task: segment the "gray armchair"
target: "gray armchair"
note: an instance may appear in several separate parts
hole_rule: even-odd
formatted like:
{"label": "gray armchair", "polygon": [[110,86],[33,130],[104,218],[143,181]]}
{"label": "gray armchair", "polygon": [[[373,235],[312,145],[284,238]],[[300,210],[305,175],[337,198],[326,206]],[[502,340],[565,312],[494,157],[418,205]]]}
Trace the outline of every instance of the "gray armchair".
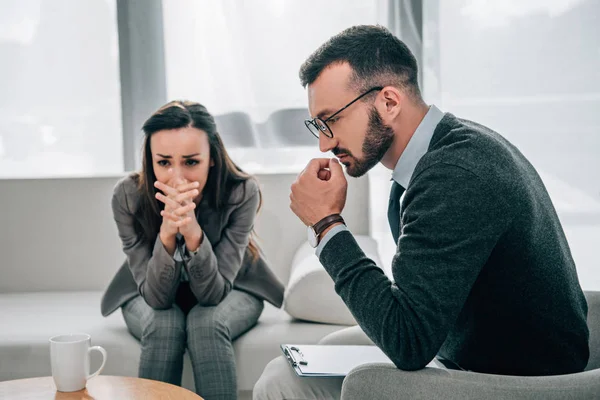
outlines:
{"label": "gray armchair", "polygon": [[419,399],[461,399],[542,400],[588,399],[600,399],[600,292],[585,292],[588,305],[588,324],[590,332],[590,356],[586,371],[579,373],[555,376],[533,377],[504,376],[434,368],[427,368],[417,371],[402,371],[389,364],[369,364],[354,368],[343,381],[341,400],[376,399],[380,400]]}

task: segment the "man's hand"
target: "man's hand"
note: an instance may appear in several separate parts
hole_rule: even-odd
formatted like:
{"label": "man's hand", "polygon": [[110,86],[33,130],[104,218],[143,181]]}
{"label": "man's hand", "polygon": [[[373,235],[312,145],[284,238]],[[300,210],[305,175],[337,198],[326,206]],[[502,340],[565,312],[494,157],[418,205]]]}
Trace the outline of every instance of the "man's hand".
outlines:
{"label": "man's hand", "polygon": [[290,207],[305,225],[309,226],[314,224],[325,217],[332,214],[341,213],[345,205],[347,192],[347,181],[340,164],[337,159],[320,158],[311,160],[292,185],[290,197]]}

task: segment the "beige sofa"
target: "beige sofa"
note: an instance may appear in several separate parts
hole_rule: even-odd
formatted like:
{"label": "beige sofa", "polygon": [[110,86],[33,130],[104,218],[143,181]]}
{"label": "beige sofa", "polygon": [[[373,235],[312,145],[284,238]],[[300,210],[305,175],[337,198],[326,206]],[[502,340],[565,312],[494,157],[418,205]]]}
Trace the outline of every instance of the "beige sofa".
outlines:
{"label": "beige sofa", "polygon": [[[91,334],[93,344],[105,347],[109,355],[103,374],[136,376],[140,351],[139,343],[128,333],[120,311],[104,319],[100,314],[99,304],[102,292],[123,260],[123,256],[110,208],[112,189],[120,176],[96,178],[0,180],[0,219],[2,223],[0,246],[0,381],[50,375],[48,337],[60,333],[83,332]],[[327,334],[345,327],[340,325],[310,323],[294,320],[284,311],[267,304],[258,325],[235,341],[240,398],[249,398],[254,384],[269,361],[280,354],[279,343],[315,343]],[[292,260],[296,251],[306,240],[305,228],[289,209],[289,188],[297,174],[263,174],[257,176],[261,184],[264,202],[257,224],[257,229],[265,252],[275,272],[284,283],[288,282]],[[356,234],[368,235],[368,180],[364,178],[349,180],[348,199],[344,215],[350,229]],[[183,386],[193,388],[190,362],[186,355]],[[99,359],[93,359],[93,370],[99,365]]]}

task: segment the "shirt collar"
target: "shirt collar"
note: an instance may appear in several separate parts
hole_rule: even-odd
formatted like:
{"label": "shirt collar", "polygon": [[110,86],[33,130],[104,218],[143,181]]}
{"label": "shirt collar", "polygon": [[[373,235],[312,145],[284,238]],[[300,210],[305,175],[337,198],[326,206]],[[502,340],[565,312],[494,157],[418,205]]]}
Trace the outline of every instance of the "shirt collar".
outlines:
{"label": "shirt collar", "polygon": [[398,161],[392,173],[392,179],[406,189],[418,162],[427,151],[436,127],[445,114],[434,105],[431,105],[424,118],[418,126]]}

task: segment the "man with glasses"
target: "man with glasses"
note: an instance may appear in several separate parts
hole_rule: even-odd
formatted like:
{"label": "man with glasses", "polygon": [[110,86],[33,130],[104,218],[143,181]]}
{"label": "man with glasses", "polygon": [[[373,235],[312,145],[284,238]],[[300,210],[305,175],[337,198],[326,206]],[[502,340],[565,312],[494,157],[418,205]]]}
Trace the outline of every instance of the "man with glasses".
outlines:
{"label": "man with glasses", "polygon": [[[362,160],[352,157],[353,164],[346,160],[349,174],[356,177],[361,176],[374,166],[381,158],[382,154],[378,154],[384,149],[388,148],[393,136],[388,131],[386,135],[381,136],[377,135],[379,129],[386,129],[380,124],[381,120],[378,118],[378,114],[373,114],[373,128],[366,137],[366,144],[363,144],[363,149],[366,148],[366,153]],[[333,132],[328,124],[333,125],[342,117],[341,113],[353,104],[364,97],[376,91],[380,91],[384,88],[381,86],[376,86],[365,91],[349,103],[323,120],[320,116],[305,121],[305,125],[312,134],[318,139],[323,135],[328,138],[333,139]],[[336,147],[331,150],[340,158],[351,156],[350,154],[340,153],[340,149]],[[326,114],[320,112],[321,116]]]}
{"label": "man with glasses", "polygon": [[[335,288],[360,326],[332,334],[339,344],[375,343],[402,370],[419,370],[434,360],[437,366],[494,374],[519,375],[550,375],[580,372],[585,368],[589,355],[586,304],[566,238],[548,194],[538,174],[518,149],[497,133],[477,123],[458,118],[424,102],[418,86],[416,61],[406,45],[380,26],[356,26],[343,31],[321,46],[303,65],[299,73],[303,85],[308,88],[309,111],[313,117],[304,124],[318,140],[321,152],[331,151],[337,158],[311,160],[291,188],[291,208],[308,229],[318,258],[335,283]],[[379,162],[392,171],[391,199],[381,199],[381,206],[388,203],[388,217],[397,252],[392,262],[393,282],[364,254],[340,216],[345,204],[347,181],[340,164],[345,165],[348,176],[360,177]],[[298,378],[283,356],[268,364],[254,389],[254,399],[327,399],[340,398],[341,378]]]}

